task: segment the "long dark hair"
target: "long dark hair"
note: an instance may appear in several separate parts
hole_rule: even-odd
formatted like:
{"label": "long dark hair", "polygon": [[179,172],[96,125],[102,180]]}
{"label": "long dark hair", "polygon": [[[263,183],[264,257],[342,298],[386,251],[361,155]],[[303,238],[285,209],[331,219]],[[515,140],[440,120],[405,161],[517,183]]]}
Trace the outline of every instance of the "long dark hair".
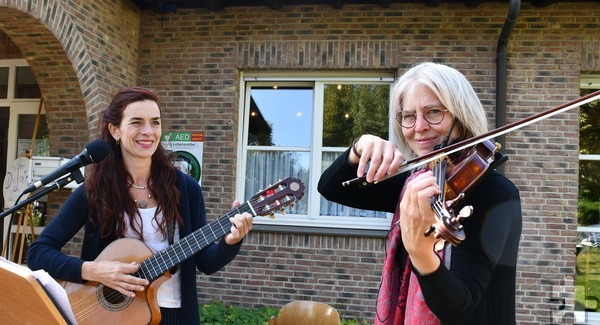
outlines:
{"label": "long dark hair", "polygon": [[[101,238],[106,241],[124,236],[126,229],[124,213],[129,216],[129,224],[136,235],[143,240],[141,222],[137,219],[138,211],[135,203],[128,190],[131,179],[125,168],[120,148],[108,129],[108,125],[120,126],[125,108],[132,103],[145,100],[150,100],[158,103],[158,94],[153,90],[141,87],[131,87],[121,90],[116,94],[103,114],[100,126],[100,139],[106,142],[110,150],[109,156],[98,164],[92,166],[86,176],[86,194],[93,220],[100,232]],[[152,155],[151,172],[148,187],[152,195],[158,203],[156,214],[162,211],[164,217],[158,227],[165,239],[168,234],[168,224],[174,222],[181,223],[182,220],[178,210],[180,199],[180,193],[176,186],[176,169],[173,165],[169,156],[162,146],[158,145],[156,152]]]}

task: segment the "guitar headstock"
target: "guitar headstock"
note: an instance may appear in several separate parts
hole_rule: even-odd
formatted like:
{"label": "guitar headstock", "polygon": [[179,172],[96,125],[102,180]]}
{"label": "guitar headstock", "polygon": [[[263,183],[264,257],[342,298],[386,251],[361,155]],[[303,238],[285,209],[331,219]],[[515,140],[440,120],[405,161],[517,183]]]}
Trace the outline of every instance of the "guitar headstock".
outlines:
{"label": "guitar headstock", "polygon": [[303,197],[305,187],[301,180],[292,177],[288,177],[256,193],[249,201],[248,201],[257,215],[274,217],[274,212],[283,210],[287,206],[291,206]]}

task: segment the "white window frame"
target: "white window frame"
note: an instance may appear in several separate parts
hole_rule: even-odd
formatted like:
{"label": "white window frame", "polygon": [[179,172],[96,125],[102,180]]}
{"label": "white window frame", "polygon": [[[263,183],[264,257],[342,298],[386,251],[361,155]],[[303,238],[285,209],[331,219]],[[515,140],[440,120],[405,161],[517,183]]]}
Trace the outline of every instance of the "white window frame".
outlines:
{"label": "white window frame", "polygon": [[[582,74],[580,77],[580,89],[600,89],[600,75],[592,75]],[[579,160],[589,160],[596,161],[600,160],[600,154],[579,154]]]}
{"label": "white window frame", "polygon": [[[250,91],[251,86],[271,85],[276,82],[286,85],[308,85],[313,86],[313,117],[311,134],[310,159],[310,175],[309,184],[304,184],[310,194],[302,198],[308,205],[308,215],[281,214],[276,212],[276,219],[256,218],[254,224],[278,226],[290,226],[370,230],[389,230],[392,214],[387,214],[386,218],[373,218],[333,216],[323,216],[319,215],[321,195],[317,192],[317,186],[321,173],[321,158],[323,150],[343,152],[348,148],[340,148],[322,147],[321,143],[313,141],[317,135],[322,137],[323,125],[323,96],[325,84],[343,84],[362,83],[387,84],[391,86],[394,81],[394,74],[384,72],[344,73],[295,73],[277,72],[273,73],[255,72],[247,72],[240,75],[239,123],[238,132],[236,198],[240,201],[244,200],[246,165],[248,114],[244,114],[249,109],[250,97]],[[388,127],[389,134],[393,133],[393,127],[390,123]],[[285,146],[277,149],[286,150]]]}
{"label": "white window frame", "polygon": [[[600,75],[592,75],[582,74],[580,77],[580,89],[600,89]],[[595,312],[579,311],[575,311],[575,319],[577,323],[582,323],[588,321],[596,320],[600,319],[600,313]],[[600,154],[579,154],[579,160],[594,161],[600,161]],[[577,232],[600,232],[600,228],[594,227],[587,227],[577,225]]]}
{"label": "white window frame", "polygon": [[[9,126],[7,156],[7,167],[11,164],[13,160],[17,158],[17,136],[19,115],[24,114],[37,114],[40,99],[19,98],[14,98],[14,94],[16,83],[16,73],[17,67],[29,67],[28,62],[24,59],[13,59],[9,60],[0,60],[0,67],[9,67],[8,80],[7,99],[0,99],[0,106],[6,107],[10,108]],[[46,114],[44,105],[42,105],[41,114],[44,115]]]}

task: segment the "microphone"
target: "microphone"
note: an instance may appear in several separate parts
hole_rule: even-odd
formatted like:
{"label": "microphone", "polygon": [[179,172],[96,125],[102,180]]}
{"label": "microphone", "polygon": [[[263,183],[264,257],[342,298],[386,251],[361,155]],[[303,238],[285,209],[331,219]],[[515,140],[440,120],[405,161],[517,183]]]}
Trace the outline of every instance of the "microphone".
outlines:
{"label": "microphone", "polygon": [[60,177],[76,170],[91,163],[97,163],[106,158],[110,152],[108,146],[103,140],[94,140],[87,145],[82,152],[49,174],[37,181],[30,184],[28,188],[22,194],[26,194],[31,192],[54,181]]}

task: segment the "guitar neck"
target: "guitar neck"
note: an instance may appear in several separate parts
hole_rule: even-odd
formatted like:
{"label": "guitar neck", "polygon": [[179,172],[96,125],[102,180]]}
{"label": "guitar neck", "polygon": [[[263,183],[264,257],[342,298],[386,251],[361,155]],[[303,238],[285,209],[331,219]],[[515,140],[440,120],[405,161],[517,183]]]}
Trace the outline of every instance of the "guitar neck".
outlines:
{"label": "guitar neck", "polygon": [[200,228],[162,251],[157,253],[141,262],[139,270],[132,275],[137,277],[149,280],[151,282],[162,276],[165,272],[196,254],[201,250],[229,233],[232,225],[229,219],[238,213],[249,212],[254,218],[255,214],[248,201],[235,209],[220,217],[216,220]]}

